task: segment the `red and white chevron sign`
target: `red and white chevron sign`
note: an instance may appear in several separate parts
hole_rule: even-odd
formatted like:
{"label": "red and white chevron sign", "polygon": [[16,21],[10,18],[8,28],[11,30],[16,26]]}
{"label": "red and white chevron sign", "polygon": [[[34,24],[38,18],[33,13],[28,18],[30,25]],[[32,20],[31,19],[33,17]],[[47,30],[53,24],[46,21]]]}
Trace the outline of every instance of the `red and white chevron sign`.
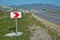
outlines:
{"label": "red and white chevron sign", "polygon": [[10,15],[11,18],[21,18],[21,12],[11,12]]}

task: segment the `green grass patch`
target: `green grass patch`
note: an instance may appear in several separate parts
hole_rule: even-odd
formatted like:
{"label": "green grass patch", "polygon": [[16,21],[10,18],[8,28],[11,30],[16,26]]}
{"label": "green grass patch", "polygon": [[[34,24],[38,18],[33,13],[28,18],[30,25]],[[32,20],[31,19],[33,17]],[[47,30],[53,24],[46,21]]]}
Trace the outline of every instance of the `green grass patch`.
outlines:
{"label": "green grass patch", "polygon": [[22,13],[22,18],[20,19],[18,19],[18,30],[19,32],[23,32],[24,33],[20,36],[16,37],[5,37],[4,35],[8,33],[9,33],[13,32],[8,29],[10,28],[14,28],[15,26],[15,19],[11,19],[10,16],[8,16],[10,14],[6,14],[2,16],[7,16],[9,17],[2,19],[0,19],[0,40],[30,40],[30,34],[31,34],[29,30],[29,24],[30,26],[29,20],[26,19],[30,19],[29,18],[31,14],[26,14]]}
{"label": "green grass patch", "polygon": [[[9,12],[5,14],[3,16],[3,13],[1,17],[3,17],[8,16],[6,18],[0,19],[0,40],[30,40],[31,33],[29,29],[30,26],[35,25],[37,26],[40,25],[40,27],[44,28],[49,31],[48,32],[48,33],[53,36],[55,36],[52,38],[55,38],[56,34],[54,30],[53,32],[53,29],[48,28],[39,21],[37,21],[32,15],[31,17],[31,13],[22,13],[22,18],[19,18],[18,21],[18,30],[19,32],[23,32],[24,33],[20,36],[14,37],[5,37],[4,35],[8,33],[9,33],[13,32],[8,29],[13,28],[15,28],[15,19],[11,19],[10,17],[10,13]],[[33,29],[33,31],[34,31],[34,30]],[[58,36],[58,38],[59,38],[59,37]]]}

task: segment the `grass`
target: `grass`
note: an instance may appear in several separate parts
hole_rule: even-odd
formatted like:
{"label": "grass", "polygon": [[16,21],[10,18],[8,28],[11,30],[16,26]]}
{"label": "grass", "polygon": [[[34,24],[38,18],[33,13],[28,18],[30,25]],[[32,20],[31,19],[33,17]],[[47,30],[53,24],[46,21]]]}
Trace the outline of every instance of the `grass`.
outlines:
{"label": "grass", "polygon": [[[30,26],[35,25],[40,25],[44,26],[39,22],[32,16],[31,17],[31,13],[22,13],[22,18],[18,19],[18,30],[19,32],[23,32],[24,33],[20,36],[16,37],[5,37],[4,35],[8,33],[9,33],[13,32],[8,29],[13,28],[15,28],[15,19],[11,19],[9,13],[2,13],[4,14],[0,17],[3,19],[0,19],[0,40],[30,40],[31,33],[29,29]],[[8,16],[6,18],[2,18],[3,15],[3,17]]]}
{"label": "grass", "polygon": [[[18,19],[18,30],[19,32],[23,32],[24,33],[20,36],[14,37],[5,37],[4,35],[8,33],[9,33],[13,32],[8,29],[13,28],[15,28],[15,19],[11,19],[9,13],[5,13],[7,14],[2,14],[2,16],[0,18],[3,16],[3,17],[8,16],[6,18],[0,19],[0,40],[30,40],[31,33],[29,29],[29,27],[33,25],[38,25],[36,26],[40,25],[40,27],[44,28],[49,31],[48,32],[48,33],[53,36],[56,36],[56,35],[55,31],[52,31],[53,29],[48,28],[40,22],[35,19],[35,18],[31,16],[31,13],[24,13],[26,14],[22,13],[22,18]],[[52,37],[54,38],[56,37]],[[59,38],[59,37],[58,36],[58,38]]]}
{"label": "grass", "polygon": [[[15,27],[15,19],[11,19],[9,16],[6,18],[0,19],[0,40],[30,40],[30,34],[31,34],[29,30],[29,24],[30,26],[29,22],[30,21],[26,19],[29,19],[30,15],[31,14],[26,14],[22,13],[22,15],[23,15],[21,19],[18,19],[18,30],[19,32],[23,32],[24,33],[20,36],[16,37],[5,37],[4,35],[13,31],[10,31],[7,29]],[[1,16],[3,16],[3,17],[8,15],[10,14],[6,14]],[[27,23],[27,21],[28,21],[28,22]]]}

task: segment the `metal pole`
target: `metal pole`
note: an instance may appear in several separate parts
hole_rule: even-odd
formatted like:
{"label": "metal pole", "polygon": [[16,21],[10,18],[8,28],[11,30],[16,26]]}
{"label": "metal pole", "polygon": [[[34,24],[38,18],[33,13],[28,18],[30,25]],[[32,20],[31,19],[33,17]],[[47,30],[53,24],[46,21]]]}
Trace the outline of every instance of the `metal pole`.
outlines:
{"label": "metal pole", "polygon": [[17,17],[16,20],[16,34],[18,32],[17,25]]}

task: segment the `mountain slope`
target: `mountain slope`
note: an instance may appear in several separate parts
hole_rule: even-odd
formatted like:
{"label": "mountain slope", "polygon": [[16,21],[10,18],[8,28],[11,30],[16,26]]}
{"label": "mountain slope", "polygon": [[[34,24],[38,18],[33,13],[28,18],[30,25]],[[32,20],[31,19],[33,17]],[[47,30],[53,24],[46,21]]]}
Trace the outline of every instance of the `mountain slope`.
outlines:
{"label": "mountain slope", "polygon": [[60,7],[50,4],[26,4],[24,5],[18,6],[18,10],[20,8],[28,10],[32,10],[33,9],[39,11],[45,9],[47,11],[60,11]]}

